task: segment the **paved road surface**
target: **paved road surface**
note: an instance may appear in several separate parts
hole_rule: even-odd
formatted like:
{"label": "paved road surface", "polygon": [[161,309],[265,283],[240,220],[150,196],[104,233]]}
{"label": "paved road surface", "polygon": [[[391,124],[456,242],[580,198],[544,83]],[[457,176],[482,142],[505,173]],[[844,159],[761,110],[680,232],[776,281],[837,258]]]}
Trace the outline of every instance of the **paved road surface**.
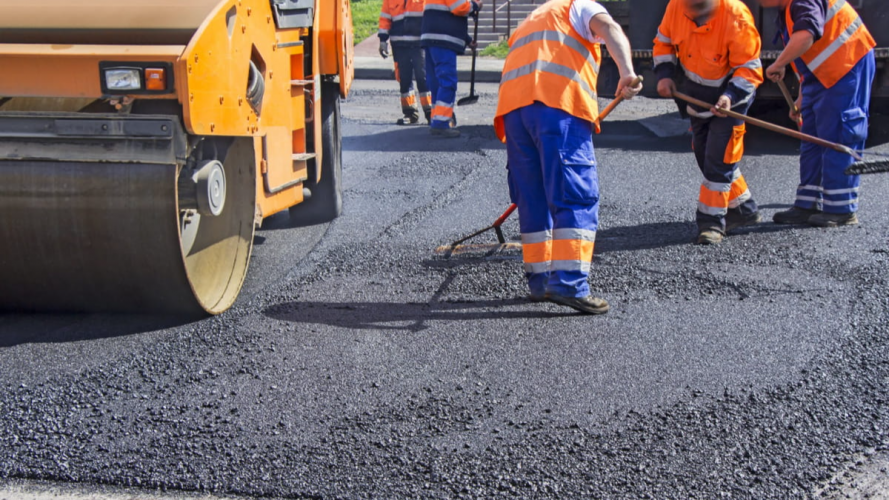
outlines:
{"label": "paved road surface", "polygon": [[[172,319],[101,316],[0,315],[0,476],[10,481],[0,496],[32,492],[33,481],[88,491],[110,487],[121,496],[142,491],[303,498],[487,498],[498,496],[553,498],[787,498],[855,494],[849,483],[884,462],[889,441],[889,299],[886,292],[889,281],[889,174],[866,177],[862,192],[861,226],[835,230],[777,227],[770,222],[730,237],[720,247],[693,247],[695,201],[700,181],[683,124],[669,117],[670,103],[640,99],[620,107],[596,139],[603,201],[591,287],[614,307],[605,317],[583,317],[551,304],[528,304],[518,256],[448,260],[433,255],[433,248],[490,223],[509,203],[505,183],[505,152],[490,128],[497,86],[483,85],[480,105],[457,110],[464,136],[456,140],[432,139],[424,127],[397,128],[397,94],[393,82],[360,82],[344,107],[346,214],[328,226],[291,228],[286,214],[270,220],[259,234],[248,286],[235,308],[222,316],[188,324]],[[790,203],[796,182],[795,143],[755,131],[749,137],[743,171],[767,218]],[[507,236],[518,237],[514,218],[505,225]]]}

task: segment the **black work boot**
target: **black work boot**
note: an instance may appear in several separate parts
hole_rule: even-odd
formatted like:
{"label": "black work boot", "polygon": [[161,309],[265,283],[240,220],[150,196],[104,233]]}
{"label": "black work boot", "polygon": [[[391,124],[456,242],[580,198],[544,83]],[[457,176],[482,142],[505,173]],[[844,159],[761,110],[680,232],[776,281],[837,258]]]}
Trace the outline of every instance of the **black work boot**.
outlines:
{"label": "black work boot", "polygon": [[820,213],[813,215],[807,220],[808,224],[817,227],[835,227],[849,225],[856,225],[860,223],[855,212],[844,214]]}
{"label": "black work boot", "polygon": [[546,299],[554,303],[572,308],[583,313],[588,314],[597,315],[606,313],[610,310],[610,306],[604,299],[596,298],[591,295],[579,298],[562,296],[547,293]]}
{"label": "black work boot", "polygon": [[398,119],[396,123],[398,125],[404,125],[415,124],[419,122],[419,116],[417,112],[414,112],[410,114],[406,114],[403,118]]}
{"label": "black work boot", "polygon": [[820,210],[814,209],[807,209],[799,208],[794,206],[787,210],[775,213],[773,217],[773,221],[778,224],[793,224],[798,225],[807,224],[810,218],[815,215],[822,213]]}
{"label": "black work boot", "polygon": [[738,210],[731,210],[730,208],[725,217],[725,231],[726,233],[734,229],[742,227],[756,225],[762,221],[762,217],[759,211],[744,215]]}

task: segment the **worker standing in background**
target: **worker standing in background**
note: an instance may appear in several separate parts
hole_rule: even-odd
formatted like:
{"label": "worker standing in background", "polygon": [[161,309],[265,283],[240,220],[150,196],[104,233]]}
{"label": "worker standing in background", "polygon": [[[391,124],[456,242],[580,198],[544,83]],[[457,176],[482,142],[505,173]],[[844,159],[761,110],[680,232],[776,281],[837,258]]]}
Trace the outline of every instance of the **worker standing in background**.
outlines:
{"label": "worker standing in background", "polygon": [[[802,132],[858,150],[864,149],[868,131],[868,116],[872,85],[875,75],[875,41],[852,6],[844,0],[759,0],[764,7],[779,7],[783,9],[779,16],[780,33],[786,47],[766,72],[767,77],[775,82],[784,79],[787,64],[793,63],[801,81],[801,92],[796,104],[802,114]],[[804,142],[800,149],[800,180],[794,205],[791,209],[774,214],[774,222],[786,224],[806,224],[823,227],[858,224],[857,212],[860,176],[845,175],[844,171],[855,160],[849,155]],[[796,120],[797,116],[791,111],[791,117]]]}
{"label": "worker standing in background", "polygon": [[716,105],[709,110],[688,105],[687,113],[691,118],[695,158],[704,178],[700,191],[696,220],[698,228],[697,244],[719,244],[727,232],[739,227],[760,223],[761,216],[738,166],[744,151],[745,122],[718,113],[720,108],[746,114],[752,104],[757,87],[763,82],[762,64],[760,59],[761,41],[750,10],[739,0],[670,0],[654,41],[654,59],[659,95],[670,98],[677,89],[674,77],[679,65],[684,71],[683,93]]}
{"label": "worker standing in background", "polygon": [[483,0],[426,0],[422,26],[421,44],[426,49],[426,72],[434,103],[431,124],[431,134],[451,138],[460,136],[460,131],[455,128],[454,111],[457,89],[457,70],[456,59],[458,54],[462,54],[469,43],[475,43],[468,34],[468,17],[477,15],[483,4]]}
{"label": "worker standing in background", "polygon": [[538,8],[515,30],[509,40],[510,50],[505,61],[494,126],[498,137],[507,144],[510,195],[519,212],[524,264],[532,301],[548,300],[590,314],[601,314],[610,310],[607,301],[591,296],[588,280],[598,224],[599,190],[592,134],[598,118],[596,87],[601,60],[600,43],[605,43],[620,72],[617,94],[629,99],[641,91],[641,85],[630,87],[636,76],[633,70],[629,42],[620,27],[601,5],[592,0],[551,0]]}
{"label": "worker standing in background", "polygon": [[[424,6],[424,0],[383,0],[379,24],[380,54],[385,60],[389,55],[389,45],[391,44],[395,68],[395,76],[400,85],[402,112],[404,116],[396,122],[400,125],[415,124],[420,120],[416,101],[418,97],[428,123],[431,119],[432,105],[431,95],[427,85],[425,58],[424,52],[420,44],[420,39]],[[417,96],[413,92],[413,80],[416,80]]]}

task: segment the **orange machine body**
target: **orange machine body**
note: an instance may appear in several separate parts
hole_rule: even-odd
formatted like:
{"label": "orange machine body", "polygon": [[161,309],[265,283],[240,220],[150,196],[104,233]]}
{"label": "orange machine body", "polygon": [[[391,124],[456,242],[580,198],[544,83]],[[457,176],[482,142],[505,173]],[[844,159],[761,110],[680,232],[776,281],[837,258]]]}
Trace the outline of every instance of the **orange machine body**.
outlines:
{"label": "orange machine body", "polygon": [[[140,99],[175,101],[180,107],[183,124],[188,133],[197,136],[253,137],[257,180],[257,217],[261,219],[303,202],[303,182],[309,180],[309,161],[320,165],[323,151],[310,149],[312,144],[321,144],[320,93],[322,79],[338,78],[342,97],[347,95],[353,78],[351,13],[348,0],[315,0],[312,26],[279,29],[271,0],[157,0],[146,2],[131,0],[84,0],[76,2],[57,0],[0,0],[0,110],[71,112],[92,101],[114,99],[121,102]],[[101,62],[122,63],[162,63],[173,73],[166,91],[111,96],[102,90]],[[251,61],[264,76],[265,92],[258,110],[244,99]],[[324,173],[318,169],[314,173],[316,183]],[[314,46],[313,55],[305,52]]]}

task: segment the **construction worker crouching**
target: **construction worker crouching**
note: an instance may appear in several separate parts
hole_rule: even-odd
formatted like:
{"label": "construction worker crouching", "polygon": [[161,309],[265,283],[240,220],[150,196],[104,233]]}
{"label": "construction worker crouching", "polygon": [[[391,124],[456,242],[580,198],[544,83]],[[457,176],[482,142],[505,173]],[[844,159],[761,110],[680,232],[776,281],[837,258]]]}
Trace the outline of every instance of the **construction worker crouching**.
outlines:
{"label": "construction worker crouching", "polygon": [[[384,59],[388,57],[388,45],[391,44],[395,68],[396,79],[400,84],[402,117],[396,122],[400,125],[415,124],[420,120],[416,101],[418,97],[428,123],[431,119],[432,105],[431,95],[427,85],[426,68],[424,52],[420,44],[421,29],[424,10],[424,0],[383,0],[379,22],[380,54]],[[413,83],[416,79],[417,95],[413,94]]]}
{"label": "construction worker crouching", "polygon": [[483,4],[483,0],[426,0],[422,26],[421,44],[426,50],[427,79],[431,90],[434,104],[431,123],[431,134],[451,138],[460,136],[460,131],[455,128],[456,122],[453,109],[456,103],[457,83],[457,55],[463,53],[469,43],[475,43],[468,34],[468,17],[477,15]]}
{"label": "construction worker crouching", "polygon": [[599,190],[592,134],[598,118],[596,87],[601,60],[600,43],[605,43],[621,73],[617,93],[629,99],[641,91],[641,85],[630,88],[634,78],[629,42],[619,26],[601,5],[592,0],[551,0],[538,8],[515,30],[509,40],[510,50],[505,61],[494,126],[498,137],[507,144],[510,195],[519,212],[524,264],[532,301],[548,300],[590,314],[601,314],[610,310],[607,301],[591,296],[588,280],[598,224]]}
{"label": "construction worker crouching", "polygon": [[[764,7],[779,7],[783,9],[779,16],[780,32],[786,47],[766,72],[767,77],[774,81],[783,80],[787,64],[793,63],[801,82],[801,92],[796,104],[802,114],[802,132],[858,150],[864,149],[868,131],[868,118],[871,90],[875,74],[875,41],[852,6],[845,0],[759,0]],[[800,180],[794,205],[791,209],[775,214],[774,222],[788,224],[808,224],[820,227],[831,227],[857,224],[860,176],[845,175],[844,170],[855,161],[850,155],[804,142],[800,149]],[[791,118],[797,120],[797,116],[791,111]]]}
{"label": "construction worker crouching", "polygon": [[745,124],[740,120],[727,117],[719,112],[720,108],[746,114],[752,103],[757,87],[763,82],[760,37],[749,9],[739,0],[670,0],[654,41],[654,55],[655,71],[658,77],[658,93],[664,97],[672,97],[677,88],[674,78],[679,65],[685,73],[683,92],[708,103],[717,103],[709,110],[688,105],[687,111],[691,118],[694,155],[704,178],[700,191],[696,220],[698,228],[697,244],[719,244],[727,232],[739,227],[756,224],[761,221],[761,216],[738,166],[744,151]]}

